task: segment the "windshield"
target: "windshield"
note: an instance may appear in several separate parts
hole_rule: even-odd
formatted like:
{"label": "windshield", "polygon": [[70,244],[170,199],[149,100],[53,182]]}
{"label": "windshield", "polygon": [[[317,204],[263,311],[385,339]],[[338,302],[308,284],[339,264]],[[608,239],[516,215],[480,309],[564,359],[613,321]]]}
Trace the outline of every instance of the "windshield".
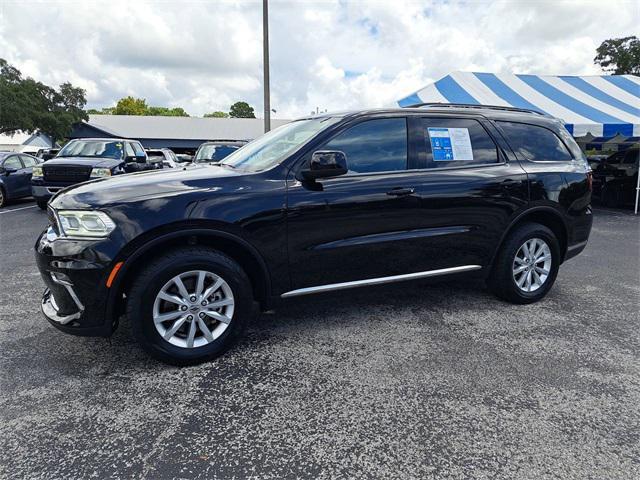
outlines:
{"label": "windshield", "polygon": [[203,144],[198,150],[195,157],[195,162],[218,162],[240,148],[240,146],[230,145]]}
{"label": "windshield", "polygon": [[61,149],[57,156],[60,157],[96,157],[122,159],[123,157],[123,146],[122,142],[114,141],[90,141],[76,140],[70,142]]}
{"label": "windshield", "polygon": [[251,172],[263,171],[279,163],[317,133],[340,120],[340,117],[326,117],[321,119],[311,119],[292,122],[271,131],[248,144],[227,157],[221,164]]}

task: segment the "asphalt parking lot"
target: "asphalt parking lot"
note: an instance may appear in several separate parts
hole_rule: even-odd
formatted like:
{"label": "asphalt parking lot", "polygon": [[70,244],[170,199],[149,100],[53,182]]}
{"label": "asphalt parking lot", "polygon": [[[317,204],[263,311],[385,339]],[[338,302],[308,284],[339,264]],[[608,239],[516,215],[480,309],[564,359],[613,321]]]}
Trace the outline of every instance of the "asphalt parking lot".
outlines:
{"label": "asphalt parking lot", "polygon": [[597,210],[591,240],[585,252],[562,267],[556,285],[544,302],[519,307],[499,302],[475,284],[402,284],[296,299],[274,314],[263,314],[249,330],[245,341],[216,362],[184,369],[165,366],[146,357],[132,340],[126,324],[110,340],[70,337],[56,331],[41,318],[38,303],[43,286],[33,262],[32,246],[47,217],[30,202],[21,202],[0,210],[0,452],[0,478],[405,478],[489,478],[628,479],[640,477],[640,220],[627,212]]}

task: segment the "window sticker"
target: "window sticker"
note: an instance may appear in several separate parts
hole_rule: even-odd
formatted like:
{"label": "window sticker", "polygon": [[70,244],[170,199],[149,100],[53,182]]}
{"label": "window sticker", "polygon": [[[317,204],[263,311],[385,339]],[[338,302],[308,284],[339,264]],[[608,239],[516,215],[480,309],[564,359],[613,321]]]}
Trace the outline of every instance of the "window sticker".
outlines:
{"label": "window sticker", "polygon": [[473,161],[473,154],[469,132],[468,128],[428,128],[428,133],[430,140],[434,161]]}

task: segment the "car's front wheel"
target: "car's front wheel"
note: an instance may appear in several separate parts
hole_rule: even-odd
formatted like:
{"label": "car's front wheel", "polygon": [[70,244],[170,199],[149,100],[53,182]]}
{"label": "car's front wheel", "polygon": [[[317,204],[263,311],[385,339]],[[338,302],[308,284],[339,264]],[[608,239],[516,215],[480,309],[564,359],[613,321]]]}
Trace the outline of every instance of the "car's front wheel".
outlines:
{"label": "car's front wheel", "polygon": [[47,200],[43,200],[39,199],[37,201],[36,199],[37,206],[42,210],[46,210],[47,208],[48,202]]}
{"label": "car's front wheel", "polygon": [[191,247],[173,251],[151,262],[135,279],[128,295],[127,314],[132,323],[134,335],[143,348],[152,356],[164,362],[176,365],[187,365],[200,363],[214,358],[225,352],[240,336],[246,323],[255,311],[251,285],[247,275],[235,261],[220,252],[202,247]]}
{"label": "car's front wheel", "polygon": [[545,226],[535,223],[526,223],[516,228],[506,239],[497,255],[492,271],[488,280],[489,287],[497,296],[512,303],[523,304],[535,302],[543,298],[552,287],[557,275],[561,258],[559,243],[553,232]]}

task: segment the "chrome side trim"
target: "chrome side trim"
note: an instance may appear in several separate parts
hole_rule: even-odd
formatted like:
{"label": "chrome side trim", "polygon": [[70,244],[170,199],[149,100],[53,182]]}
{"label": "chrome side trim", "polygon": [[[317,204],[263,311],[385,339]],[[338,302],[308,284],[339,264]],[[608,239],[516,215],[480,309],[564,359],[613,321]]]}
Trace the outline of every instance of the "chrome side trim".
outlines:
{"label": "chrome side trim", "polygon": [[477,270],[483,268],[479,265],[466,265],[462,266],[398,275],[353,281],[303,288],[290,291],[282,294],[280,298],[286,298],[298,296],[345,289],[404,281],[431,277]]}

